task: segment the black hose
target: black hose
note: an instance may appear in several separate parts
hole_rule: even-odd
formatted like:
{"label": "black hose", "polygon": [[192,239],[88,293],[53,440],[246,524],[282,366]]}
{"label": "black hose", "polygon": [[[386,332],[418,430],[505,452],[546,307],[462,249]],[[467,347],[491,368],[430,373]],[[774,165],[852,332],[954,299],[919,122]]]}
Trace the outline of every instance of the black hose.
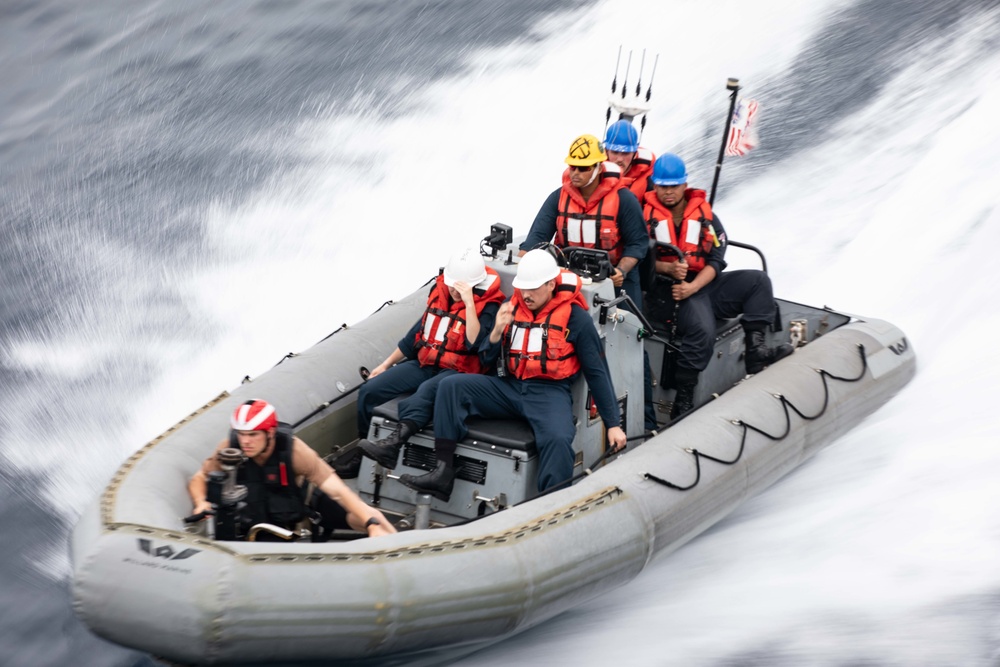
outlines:
{"label": "black hose", "polygon": [[731,460],[725,460],[706,454],[695,449],[684,450],[694,455],[696,466],[696,476],[694,481],[686,486],[679,486],[649,473],[644,473],[644,478],[674,489],[683,491],[688,490],[697,485],[700,480],[700,459],[703,458],[726,465],[733,465],[740,460],[745,449],[748,431],[753,431],[772,441],[779,441],[788,436],[791,430],[791,419],[790,410],[795,412],[801,418],[808,421],[816,420],[823,415],[828,407],[830,395],[827,378],[850,383],[860,381],[864,376],[868,368],[865,347],[861,344],[857,345],[862,362],[862,369],[858,376],[853,378],[847,378],[834,375],[823,369],[816,369],[822,379],[824,390],[824,398],[822,408],[814,415],[805,415],[788,399],[783,395],[775,395],[783,407],[786,419],[786,427],[784,433],[777,435],[773,435],[740,419],[731,420],[734,425],[741,426],[743,430],[739,450],[735,458]]}
{"label": "black hose", "polygon": [[297,428],[302,424],[317,414],[327,409],[336,403],[346,398],[358,390],[359,390],[366,380],[346,391],[343,394],[323,403],[311,412],[293,424],[292,425],[293,429]]}

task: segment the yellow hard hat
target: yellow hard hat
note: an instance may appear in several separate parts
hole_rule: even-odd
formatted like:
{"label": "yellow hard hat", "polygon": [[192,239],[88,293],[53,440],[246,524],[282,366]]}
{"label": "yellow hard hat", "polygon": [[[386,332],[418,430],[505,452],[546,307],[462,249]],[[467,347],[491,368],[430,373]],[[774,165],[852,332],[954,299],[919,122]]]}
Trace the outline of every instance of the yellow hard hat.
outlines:
{"label": "yellow hard hat", "polygon": [[572,166],[590,166],[605,161],[607,158],[603,150],[603,146],[596,136],[588,134],[584,134],[574,139],[569,149],[568,155],[565,160],[565,163]]}

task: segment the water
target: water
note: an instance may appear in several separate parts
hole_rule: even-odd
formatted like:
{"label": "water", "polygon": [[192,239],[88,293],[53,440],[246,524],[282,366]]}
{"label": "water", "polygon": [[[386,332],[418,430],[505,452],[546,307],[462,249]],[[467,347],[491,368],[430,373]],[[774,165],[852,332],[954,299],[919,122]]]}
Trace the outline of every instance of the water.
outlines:
{"label": "water", "polygon": [[632,584],[458,664],[551,663],[681,665],[1000,665],[1000,528],[993,398],[998,395],[997,289],[990,259],[1000,237],[1000,125],[1000,8],[995,1],[762,3],[524,2],[134,3],[6,2],[0,9],[0,490],[0,519],[5,555],[0,561],[0,663],[15,665],[143,665],[149,660],[92,637],[71,615],[66,537],[77,516],[130,452],[211,397],[411,289],[456,249],[485,235],[491,222],[505,222],[523,234],[543,198],[558,182],[561,156],[575,134],[600,131],[618,44],[661,53],[644,145],[685,155],[695,183],[708,186],[726,105],[725,78],[735,75],[762,105],[760,149],[725,166],[717,207],[732,237],[766,248],[777,292],[787,298],[888,319],[904,330],[918,353],[919,375],[898,397],[813,461],[674,554],[659,558]]}

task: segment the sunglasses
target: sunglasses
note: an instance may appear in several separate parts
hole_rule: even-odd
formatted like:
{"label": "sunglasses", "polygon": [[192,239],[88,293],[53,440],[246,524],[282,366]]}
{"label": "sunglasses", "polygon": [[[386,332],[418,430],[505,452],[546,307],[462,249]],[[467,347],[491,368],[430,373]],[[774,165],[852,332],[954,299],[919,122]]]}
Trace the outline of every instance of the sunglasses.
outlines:
{"label": "sunglasses", "polygon": [[572,171],[584,172],[588,172],[594,169],[596,165],[582,166],[573,165],[569,165],[569,169]]}

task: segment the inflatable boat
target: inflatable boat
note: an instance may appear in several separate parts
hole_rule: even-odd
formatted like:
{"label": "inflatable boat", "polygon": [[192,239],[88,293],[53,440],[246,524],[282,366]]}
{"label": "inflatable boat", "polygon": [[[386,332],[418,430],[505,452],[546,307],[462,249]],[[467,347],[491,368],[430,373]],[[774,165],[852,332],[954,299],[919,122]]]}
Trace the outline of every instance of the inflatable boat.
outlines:
{"label": "inflatable boat", "polygon": [[[713,359],[699,382],[693,411],[671,423],[670,336],[623,307],[609,281],[588,266],[584,291],[605,348],[629,443],[624,452],[608,456],[603,424],[592,409],[583,379],[574,388],[576,475],[571,485],[540,495],[536,492],[537,453],[530,428],[519,422],[481,420],[469,423],[469,436],[458,446],[456,487],[447,502],[420,496],[397,480],[402,473],[421,474],[434,466],[432,426],[410,438],[393,472],[365,458],[355,484],[360,495],[397,524],[399,534],[368,539],[348,531],[331,541],[222,541],[205,533],[204,523],[185,524],[191,505],[185,484],[228,430],[229,415],[238,404],[252,398],[268,399],[305,442],[333,461],[356,447],[356,392],[368,369],[383,360],[425,308],[427,285],[349,326],[190,414],[127,459],[73,531],[74,607],[87,626],[104,638],[180,664],[236,664],[405,661],[442,651],[473,648],[521,632],[635,578],[654,557],[675,550],[865,419],[915,375],[915,355],[903,332],[884,321],[778,300],[780,321],[771,342],[793,342],[797,351],[756,375],[745,377],[740,322],[719,322]],[[517,261],[516,245],[493,234],[482,249],[509,296]],[[662,429],[643,434],[643,352],[647,351],[655,380],[654,403]],[[378,408],[368,438],[381,438],[396,425],[395,402]]]}

